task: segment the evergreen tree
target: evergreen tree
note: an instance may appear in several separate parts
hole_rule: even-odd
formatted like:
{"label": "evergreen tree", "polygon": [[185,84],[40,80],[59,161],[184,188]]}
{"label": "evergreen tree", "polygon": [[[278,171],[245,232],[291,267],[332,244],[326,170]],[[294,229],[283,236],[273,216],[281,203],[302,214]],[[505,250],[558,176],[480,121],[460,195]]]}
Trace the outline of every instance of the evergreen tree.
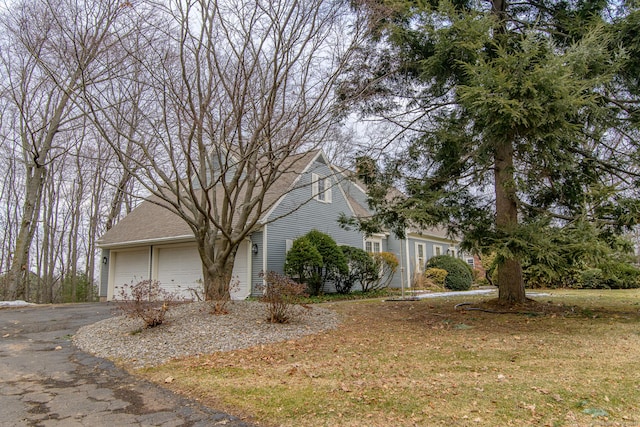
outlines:
{"label": "evergreen tree", "polygon": [[399,232],[408,224],[447,224],[450,232],[463,236],[462,248],[483,253],[497,253],[499,298],[505,305],[525,302],[522,262],[544,226],[570,224],[578,220],[593,222],[602,236],[636,225],[640,217],[637,126],[638,86],[637,61],[628,54],[638,51],[637,9],[610,1],[531,1],[510,3],[506,0],[493,0],[483,3],[464,0],[438,1],[361,0],[356,6],[369,11],[372,39],[343,87],[343,96],[358,99],[363,114],[382,116],[403,126],[405,142],[385,165],[386,178],[379,183],[394,183],[404,189],[408,197],[391,198],[374,186],[369,202],[379,215],[360,224],[367,232],[382,224]]}

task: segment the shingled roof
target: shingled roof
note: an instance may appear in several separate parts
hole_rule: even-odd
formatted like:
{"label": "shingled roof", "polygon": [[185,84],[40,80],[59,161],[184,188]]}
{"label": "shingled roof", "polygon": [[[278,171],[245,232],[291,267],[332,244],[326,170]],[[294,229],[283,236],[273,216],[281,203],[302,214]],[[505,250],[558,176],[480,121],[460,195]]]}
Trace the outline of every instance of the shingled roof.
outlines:
{"label": "shingled roof", "polygon": [[[104,247],[117,246],[147,242],[178,241],[182,240],[186,241],[194,239],[194,235],[186,221],[170,210],[162,206],[163,202],[161,198],[155,195],[149,197],[143,201],[131,212],[122,219],[110,230],[105,233],[97,242],[99,246]],[[304,153],[290,156],[282,163],[283,171],[265,194],[261,215],[267,213],[278,201],[283,195],[292,190],[298,177],[319,154],[321,150],[314,150]],[[218,203],[222,203],[224,194],[217,192]]]}

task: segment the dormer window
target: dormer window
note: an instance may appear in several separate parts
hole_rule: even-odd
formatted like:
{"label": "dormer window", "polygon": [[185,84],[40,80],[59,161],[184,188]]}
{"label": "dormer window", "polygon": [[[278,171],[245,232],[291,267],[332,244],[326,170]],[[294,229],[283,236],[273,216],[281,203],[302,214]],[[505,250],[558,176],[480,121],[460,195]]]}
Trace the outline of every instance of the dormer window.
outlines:
{"label": "dormer window", "polygon": [[331,182],[330,178],[322,177],[314,173],[312,176],[312,192],[313,198],[319,201],[326,203],[331,203]]}

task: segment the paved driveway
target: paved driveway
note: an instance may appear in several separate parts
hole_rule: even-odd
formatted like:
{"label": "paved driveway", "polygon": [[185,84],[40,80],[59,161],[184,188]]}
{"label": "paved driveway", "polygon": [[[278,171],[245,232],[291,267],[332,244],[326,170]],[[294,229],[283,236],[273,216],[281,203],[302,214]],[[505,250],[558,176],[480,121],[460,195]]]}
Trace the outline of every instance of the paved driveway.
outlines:
{"label": "paved driveway", "polygon": [[83,353],[72,344],[71,337],[81,326],[110,317],[114,307],[109,304],[75,304],[63,305],[0,309],[0,426],[89,426],[93,427],[146,426],[211,426],[246,427],[250,425],[226,414],[213,411],[195,401],[183,398],[167,390],[131,376],[108,361]]}

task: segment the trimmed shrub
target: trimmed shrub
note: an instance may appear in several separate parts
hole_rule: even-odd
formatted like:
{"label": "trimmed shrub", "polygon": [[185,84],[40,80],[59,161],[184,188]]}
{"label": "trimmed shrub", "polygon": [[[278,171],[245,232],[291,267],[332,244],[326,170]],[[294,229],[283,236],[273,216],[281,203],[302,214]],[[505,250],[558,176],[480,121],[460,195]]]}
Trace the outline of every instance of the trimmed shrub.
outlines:
{"label": "trimmed shrub", "polygon": [[445,288],[456,291],[461,291],[470,289],[473,281],[473,275],[470,266],[462,260],[448,255],[440,255],[432,258],[427,262],[426,267],[429,268],[438,268],[447,271],[447,274],[445,278]]}
{"label": "trimmed shrub", "polygon": [[339,275],[346,274],[348,270],[346,258],[334,240],[328,235],[313,229],[304,236],[295,240],[291,249],[287,254],[284,269],[286,274],[297,278],[302,282],[306,284],[311,295],[319,295],[326,281],[336,279]]}
{"label": "trimmed shrub", "polygon": [[296,278],[302,283],[308,283],[319,268],[323,267],[323,261],[322,256],[313,243],[304,236],[295,240],[291,248],[287,253],[284,268],[285,273],[294,278]]}

